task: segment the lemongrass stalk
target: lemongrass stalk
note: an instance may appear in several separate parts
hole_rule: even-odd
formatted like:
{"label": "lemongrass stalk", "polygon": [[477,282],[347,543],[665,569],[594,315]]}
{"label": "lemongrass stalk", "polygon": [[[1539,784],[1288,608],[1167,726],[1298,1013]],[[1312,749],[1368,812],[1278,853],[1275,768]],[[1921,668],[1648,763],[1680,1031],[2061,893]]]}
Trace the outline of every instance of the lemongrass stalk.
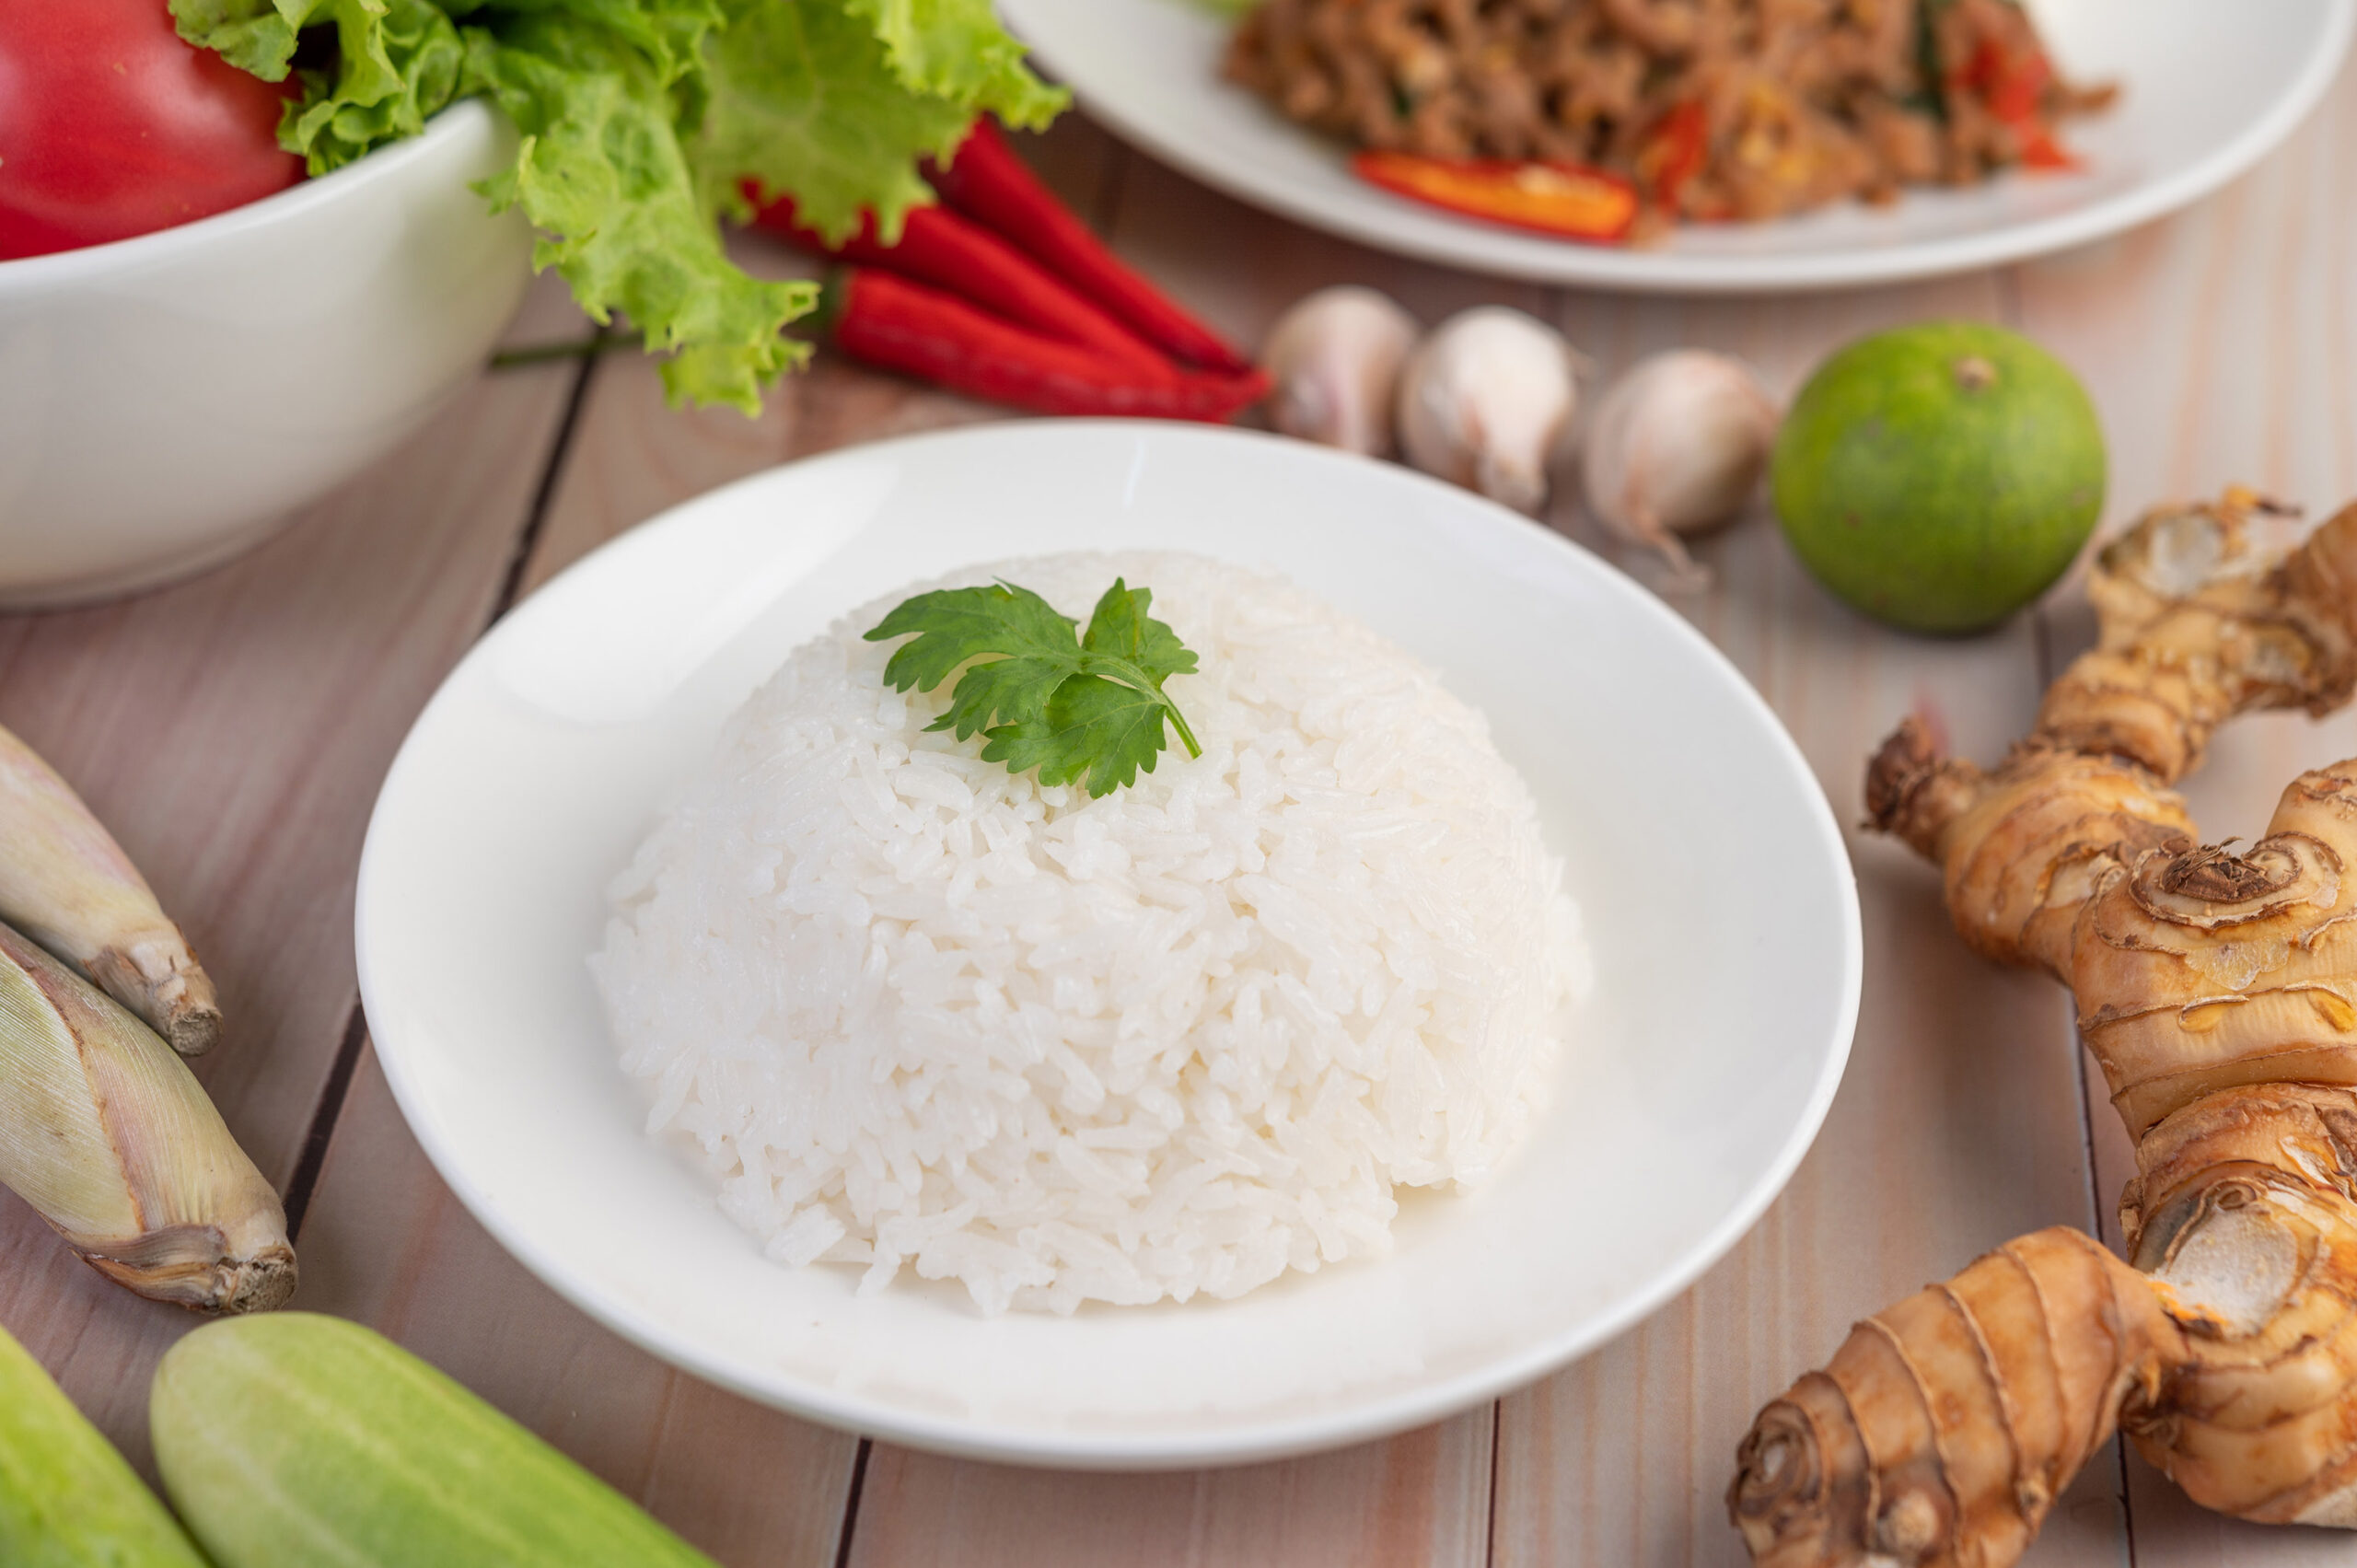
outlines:
{"label": "lemongrass stalk", "polygon": [[182,1055],[195,1056],[213,1047],[220,1035],[221,1016],[213,983],[135,866],[67,784],[35,751],[0,726],[0,917],[67,962],[142,1018]]}
{"label": "lemongrass stalk", "polygon": [[246,1156],[188,1067],[141,1021],[20,933],[0,923],[0,1181],[18,1194],[92,1267],[141,1295],[201,1310],[236,1312],[275,1307],[295,1289],[296,1267],[278,1196]]}

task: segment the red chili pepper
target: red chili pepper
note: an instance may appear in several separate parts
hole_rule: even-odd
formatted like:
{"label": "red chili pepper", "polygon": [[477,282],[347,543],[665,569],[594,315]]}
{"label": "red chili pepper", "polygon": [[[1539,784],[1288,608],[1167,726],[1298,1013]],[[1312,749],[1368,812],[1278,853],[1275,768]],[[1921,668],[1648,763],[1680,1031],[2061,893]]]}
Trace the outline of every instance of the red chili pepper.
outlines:
{"label": "red chili pepper", "polygon": [[933,183],[946,203],[1003,237],[1146,341],[1180,360],[1208,369],[1244,373],[1252,362],[1118,259],[1031,172],[986,118],[976,122],[948,166],[933,170]]}
{"label": "red chili pepper", "polygon": [[798,224],[792,198],[783,198],[758,210],[756,225],[824,255],[881,267],[941,287],[1050,337],[1082,344],[1144,368],[1159,369],[1166,363],[1155,350],[994,234],[939,206],[915,207],[907,214],[899,243],[887,247],[877,240],[873,215],[864,215],[860,230],[845,243],[831,246],[816,231]]}
{"label": "red chili pepper", "polygon": [[1267,394],[1270,378],[1257,368],[1239,373],[1190,370],[1158,363],[1149,374],[1132,362],[1018,327],[953,295],[878,269],[843,266],[828,282],[821,319],[836,346],[852,357],[981,398],[1050,413],[1154,417],[1222,423]]}
{"label": "red chili pepper", "polygon": [[1352,168],[1362,178],[1380,187],[1447,210],[1504,225],[1589,242],[1612,242],[1627,236],[1639,206],[1634,187],[1618,177],[1581,166],[1557,162],[1452,159],[1372,149],[1355,155]]}
{"label": "red chili pepper", "polygon": [[2037,115],[2044,90],[2051,79],[2051,69],[2043,53],[2034,52],[2008,62],[1990,87],[1988,100],[1992,112],[2000,119],[2014,123]]}
{"label": "red chili pepper", "polygon": [[2059,145],[2038,112],[2045,94],[2053,77],[2051,64],[2044,53],[2034,49],[2009,58],[1991,39],[1982,39],[1954,82],[1980,95],[1994,118],[2013,132],[2022,165],[2032,169],[2073,169],[2080,161]]}
{"label": "red chili pepper", "polygon": [[1655,205],[1666,211],[1675,211],[1682,186],[1703,168],[1707,157],[1707,115],[1701,101],[1690,99],[1678,103],[1660,119],[1637,157],[1637,168],[1646,181]]}

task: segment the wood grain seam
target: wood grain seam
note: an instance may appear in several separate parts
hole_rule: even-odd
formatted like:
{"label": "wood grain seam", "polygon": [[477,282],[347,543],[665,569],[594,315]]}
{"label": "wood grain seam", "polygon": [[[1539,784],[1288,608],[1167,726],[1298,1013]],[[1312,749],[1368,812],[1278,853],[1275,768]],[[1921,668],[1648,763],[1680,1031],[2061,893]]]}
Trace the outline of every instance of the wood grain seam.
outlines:
{"label": "wood grain seam", "polygon": [[864,1434],[859,1440],[852,1473],[847,1490],[832,1568],[849,1568],[856,1527],[874,1442]]}
{"label": "wood grain seam", "polygon": [[581,360],[521,529],[502,577],[501,586],[485,629],[504,616],[518,600],[528,566],[545,528],[558,482],[564,472],[586,401],[587,391],[608,340],[614,335],[609,326],[599,325],[590,340],[589,350]]}
{"label": "wood grain seam", "polygon": [[297,1240],[321,1173],[333,1130],[346,1101],[366,1032],[364,1010],[355,999],[349,1011],[345,1028],[306,1133],[284,1201],[288,1241]]}
{"label": "wood grain seam", "polygon": [[[289,1240],[296,1240],[324,1167],[326,1156],[346,1102],[367,1031],[365,1009],[356,996],[351,1005],[342,1040],[314,1109],[284,1200]],[[482,630],[486,631],[512,608],[519,593],[527,565],[543,528],[559,479],[566,464],[598,355],[593,351],[579,364],[519,530],[502,574],[501,584]],[[600,327],[592,342],[593,347],[609,336],[609,329]]]}
{"label": "wood grain seam", "polygon": [[1499,1472],[1504,1397],[1491,1401],[1492,1427],[1488,1470],[1489,1474],[1483,1558],[1484,1568],[1495,1568],[1498,1538]]}
{"label": "wood grain seam", "polygon": [[[2082,1163],[2085,1177],[2087,1206],[2085,1227],[2100,1247],[2104,1238],[2102,1178],[2096,1149],[2095,1112],[2096,1098],[2088,1080],[2089,1060],[2078,1029],[2075,1008],[2065,999],[2056,1005],[2072,1008],[2068,1033],[2078,1057],[2073,1079],[2078,1102]],[[2116,1495],[2119,1506],[2127,1568],[2137,1568],[2132,1490],[2130,1483],[2125,1438],[2116,1431],[2108,1441],[2115,1460]],[[2032,615],[2033,644],[2041,692],[2061,674],[2061,663],[2049,610],[2041,605]],[[2009,322],[2018,328],[2025,313],[2019,308],[2017,269],[2008,268],[2001,275],[2010,285]]]}

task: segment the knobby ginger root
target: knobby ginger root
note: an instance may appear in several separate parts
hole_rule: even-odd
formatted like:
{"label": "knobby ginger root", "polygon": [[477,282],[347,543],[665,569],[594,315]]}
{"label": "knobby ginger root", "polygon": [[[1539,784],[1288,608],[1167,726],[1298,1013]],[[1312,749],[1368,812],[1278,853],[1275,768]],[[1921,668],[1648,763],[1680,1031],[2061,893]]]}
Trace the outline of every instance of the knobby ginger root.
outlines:
{"label": "knobby ginger root", "polygon": [[41,758],[4,727],[0,727],[0,917],[66,961],[146,1022],[183,1056],[200,1055],[217,1041],[222,1021],[214,987],[177,926],[165,915],[143,877],[72,789]]}
{"label": "knobby ginger root", "polygon": [[1831,1362],[1762,1411],[1741,1448],[1728,1506],[1757,1562],[1775,1568],[2001,1568],[2016,1561],[2079,1465],[2118,1428],[2201,1504],[2247,1519],[2357,1527],[2357,759],[2305,774],[2291,784],[2257,844],[2200,844],[2172,784],[2199,763],[2216,726],[2247,710],[2339,707],[2357,682],[2357,505],[2340,512],[2280,561],[2255,551],[2248,537],[2258,497],[2232,491],[2216,504],[2154,512],[2100,553],[2090,583],[2101,640],[2049,690],[2035,730],[1992,771],[1940,756],[1911,719],[1881,747],[1866,780],[1870,818],[1941,866],[1952,920],[1972,947],[2000,961],[2046,968],[2075,993],[2081,1031],[2138,1150],[2138,1173],[2120,1203],[2129,1262],[2068,1228],[2021,1238],[1855,1328]]}
{"label": "knobby ginger root", "polygon": [[[1759,1416],[1742,1448],[1729,1507],[1761,1563],[1856,1563],[1867,1551],[1901,1562],[2011,1562],[2028,1544],[2055,1498],[2096,1446],[2110,1436],[2124,1398],[2149,1399],[2162,1369],[2182,1355],[2182,1334],[2145,1280],[2081,1233],[2060,1227],[2021,1238],[1859,1326],[1825,1370],[1808,1375]],[[1975,1541],[1982,1556],[1939,1556],[1944,1545]]]}

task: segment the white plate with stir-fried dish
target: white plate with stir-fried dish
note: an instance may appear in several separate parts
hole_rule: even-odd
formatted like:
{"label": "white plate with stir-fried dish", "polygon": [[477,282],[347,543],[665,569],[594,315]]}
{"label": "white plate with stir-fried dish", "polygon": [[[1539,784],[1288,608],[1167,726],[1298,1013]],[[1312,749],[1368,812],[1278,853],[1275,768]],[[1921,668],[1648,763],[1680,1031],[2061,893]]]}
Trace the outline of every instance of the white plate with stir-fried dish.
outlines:
{"label": "white plate with stir-fried dish", "polygon": [[760,474],[676,509],[588,556],[502,621],[455,671],[403,745],[370,823],[357,897],[362,990],[382,1067],[423,1147],[468,1208],[540,1278],[620,1334],[719,1385],[822,1422],[930,1448],[1044,1464],[1151,1469],[1238,1461],[1349,1443],[1429,1422],[1534,1378],[1619,1334],[1687,1286],[1755,1222],[1802,1158],[1840,1080],[1860,995],[1860,916],[1841,833],[1807,765],[1748,683],[1684,620],[1557,534],[1463,491],[1400,469],[1266,436],[1156,424],[1019,424],[872,445]]}
{"label": "white plate with stir-fried dish", "polygon": [[[1003,15],[1093,115],[1158,157],[1237,197],[1372,246],[1476,270],[1565,284],[1673,293],[1802,290],[1901,280],[2019,261],[2115,234],[2196,200],[2249,167],[2308,114],[2339,68],[2357,20],[2357,0],[2273,0],[2259,8],[2187,0],[1863,0],[1796,7],[1717,0],[999,0]],[[1523,223],[1612,237],[1583,242]]]}

